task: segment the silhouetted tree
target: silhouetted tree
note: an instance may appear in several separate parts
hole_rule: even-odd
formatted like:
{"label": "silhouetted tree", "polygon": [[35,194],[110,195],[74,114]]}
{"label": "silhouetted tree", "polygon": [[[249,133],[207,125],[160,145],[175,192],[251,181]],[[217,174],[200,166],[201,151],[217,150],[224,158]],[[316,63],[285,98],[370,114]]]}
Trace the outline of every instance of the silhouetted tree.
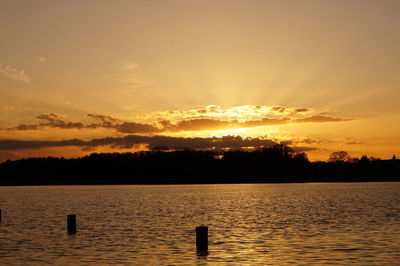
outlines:
{"label": "silhouetted tree", "polygon": [[293,159],[294,159],[298,161],[307,162],[309,161],[308,158],[307,154],[304,152],[299,152],[301,153],[296,153],[293,155]]}
{"label": "silhouetted tree", "polygon": [[366,156],[368,155],[364,155],[360,158],[360,162],[364,163],[368,163],[370,161],[368,157]]}
{"label": "silhouetted tree", "polygon": [[377,157],[370,156],[369,159],[372,163],[372,161],[378,161],[382,159],[378,158],[375,158]]}
{"label": "silhouetted tree", "polygon": [[343,163],[349,161],[351,157],[350,156],[347,151],[337,151],[332,153],[331,153],[329,157],[328,162]]}

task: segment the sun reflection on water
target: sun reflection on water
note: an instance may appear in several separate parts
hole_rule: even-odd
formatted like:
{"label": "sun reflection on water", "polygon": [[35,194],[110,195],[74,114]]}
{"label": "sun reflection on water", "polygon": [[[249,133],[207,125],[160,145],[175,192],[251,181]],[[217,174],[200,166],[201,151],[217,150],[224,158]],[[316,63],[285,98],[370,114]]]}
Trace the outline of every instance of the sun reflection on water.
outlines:
{"label": "sun reflection on water", "polygon": [[[357,263],[367,265],[395,265],[400,258],[397,242],[400,230],[400,206],[397,195],[399,183],[364,183],[350,184],[301,184],[203,185],[137,186],[87,186],[65,187],[2,187],[0,195],[3,212],[3,219],[0,228],[2,263],[31,265],[48,263],[55,264],[96,264],[123,263],[141,265],[233,264],[244,265],[323,264],[328,262],[338,264]],[[209,255],[205,257],[196,256],[195,227],[206,224],[209,228]],[[77,234],[73,236],[66,234],[66,213],[77,213]]]}

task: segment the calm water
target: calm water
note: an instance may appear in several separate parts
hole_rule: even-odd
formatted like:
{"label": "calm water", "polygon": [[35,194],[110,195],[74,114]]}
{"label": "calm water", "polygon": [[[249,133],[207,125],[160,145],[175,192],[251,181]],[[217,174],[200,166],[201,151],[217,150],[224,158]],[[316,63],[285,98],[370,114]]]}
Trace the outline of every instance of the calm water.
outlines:
{"label": "calm water", "polygon": [[[49,187],[0,187],[0,207],[3,211],[3,219],[0,225],[0,264],[26,265],[33,264],[116,264],[161,265],[194,264],[204,265],[261,264],[327,264],[400,265],[400,183],[337,183],[333,184],[263,184],[144,186],[71,186]],[[196,257],[194,228],[199,225],[209,225],[210,254],[206,257]],[[71,236],[66,233],[66,215],[70,213],[77,213],[78,234]]]}

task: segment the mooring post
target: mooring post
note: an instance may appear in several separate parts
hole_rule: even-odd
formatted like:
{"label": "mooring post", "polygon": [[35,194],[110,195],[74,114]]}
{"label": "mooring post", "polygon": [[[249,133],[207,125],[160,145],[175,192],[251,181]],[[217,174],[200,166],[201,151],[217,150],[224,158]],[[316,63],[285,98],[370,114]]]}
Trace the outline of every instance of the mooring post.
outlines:
{"label": "mooring post", "polygon": [[204,226],[199,226],[201,227],[196,227],[196,244],[197,254],[200,255],[207,255],[208,253],[208,227]]}
{"label": "mooring post", "polygon": [[67,226],[68,234],[75,234],[76,232],[76,215],[74,214],[71,214],[67,215]]}

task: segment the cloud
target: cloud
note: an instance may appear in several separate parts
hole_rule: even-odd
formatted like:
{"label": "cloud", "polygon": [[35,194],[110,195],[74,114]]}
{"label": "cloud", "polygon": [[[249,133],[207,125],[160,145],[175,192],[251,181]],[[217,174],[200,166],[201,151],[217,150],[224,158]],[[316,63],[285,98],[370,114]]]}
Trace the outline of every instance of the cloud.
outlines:
{"label": "cloud", "polygon": [[292,112],[292,114],[305,113],[313,111],[311,110],[313,109],[305,108],[294,108]]}
{"label": "cloud", "polygon": [[36,118],[42,121],[36,124],[21,124],[17,126],[12,128],[8,128],[8,130],[18,130],[22,131],[29,130],[38,130],[44,128],[76,129],[87,129],[106,128],[110,128],[122,133],[149,133],[162,132],[158,128],[153,125],[142,123],[129,122],[125,122],[110,116],[101,115],[93,114],[88,114],[87,116],[93,119],[98,121],[98,123],[93,123],[85,124],[81,122],[76,122],[67,120],[64,116],[58,114],[52,113],[48,113],[46,114],[39,114]]}
{"label": "cloud", "polygon": [[170,126],[163,127],[167,130],[178,131],[194,131],[211,130],[209,129],[218,130],[223,130],[228,128],[232,128],[234,126],[234,122],[216,120],[212,119],[191,119],[193,120],[188,120],[180,121],[175,125],[170,124]]}
{"label": "cloud", "polygon": [[127,92],[131,92],[135,90],[131,90],[137,88],[138,88],[149,85],[151,83],[146,79],[144,78],[142,73],[129,73],[129,74],[123,77],[118,80],[124,87],[126,89],[123,91]]}
{"label": "cloud", "polygon": [[20,124],[17,126],[12,128],[8,128],[8,130],[17,130],[21,131],[30,130],[36,130],[47,127],[53,128],[70,129],[81,129],[87,127],[83,123],[79,122],[75,122],[67,121],[63,116],[53,113],[49,113],[45,114],[41,114],[36,117],[38,119],[42,121],[36,124]]}
{"label": "cloud", "polygon": [[292,139],[291,140],[291,144],[298,145],[305,145],[303,144],[310,145],[314,145],[321,144],[322,142],[322,140],[310,137],[304,137],[298,136]]}
{"label": "cloud", "polygon": [[35,124],[21,124],[16,127],[11,129],[14,130],[24,131],[27,130],[36,130],[40,128],[40,126]]}
{"label": "cloud", "polygon": [[102,127],[109,128],[113,128],[116,123],[120,122],[121,121],[117,119],[110,116],[101,115],[95,114],[87,114],[87,116],[93,119],[100,121],[100,124],[92,124],[88,127],[94,128],[102,126]]}
{"label": "cloud", "polygon": [[275,106],[271,107],[271,110],[275,112],[282,113],[284,113],[285,112],[287,108],[285,107],[278,106]]}
{"label": "cloud", "polygon": [[344,144],[350,145],[354,145],[365,144],[364,142],[355,141],[351,141]]}
{"label": "cloud", "polygon": [[130,70],[137,69],[139,68],[139,64],[134,62],[128,62],[130,63],[126,63],[122,68],[122,70]]}
{"label": "cloud", "polygon": [[[174,132],[194,131],[217,130],[223,130],[243,128],[250,128],[257,127],[299,123],[318,123],[335,122],[350,121],[350,118],[343,118],[321,115],[312,116],[300,118],[292,118],[283,116],[276,118],[265,117],[260,119],[248,120],[240,120],[236,119],[230,120],[224,120],[220,118],[194,118],[177,121],[169,120],[161,120],[150,123],[142,123],[131,121],[124,121],[110,116],[94,114],[87,114],[88,117],[98,122],[84,124],[83,122],[71,121],[67,120],[64,116],[54,113],[40,114],[36,118],[42,121],[35,124],[21,124],[7,130],[37,130],[43,128],[78,129],[89,129],[104,128],[113,129],[120,133],[137,134],[163,133]],[[195,111],[200,113],[200,110]]]}
{"label": "cloud", "polygon": [[147,144],[150,149],[153,149],[160,146],[167,147],[171,149],[187,148],[194,149],[236,149],[248,147],[269,147],[277,144],[276,142],[268,139],[258,138],[243,138],[239,136],[226,136],[219,138],[215,137],[207,138],[187,138],[179,137],[157,136],[126,135],[126,136],[117,138],[113,137],[108,137],[86,141],[78,139],[74,139],[57,141],[22,140],[0,140],[0,150],[4,150],[35,149],[50,147],[55,147],[76,146],[81,147],[86,150],[91,150],[91,148],[99,146],[111,145],[116,148],[131,148],[140,144]]}
{"label": "cloud", "polygon": [[12,111],[16,109],[16,107],[14,106],[5,106],[1,107],[1,110],[6,111]]}
{"label": "cloud", "polygon": [[171,122],[167,121],[163,121],[164,126],[163,131],[191,131],[214,130],[220,130],[240,128],[247,128],[267,126],[281,125],[286,124],[293,123],[311,123],[334,122],[349,121],[353,119],[344,118],[340,118],[327,116],[313,116],[304,118],[294,119],[288,117],[276,118],[263,118],[259,120],[251,120],[243,122],[236,120],[228,121],[213,119],[196,119],[180,121],[175,124],[171,124]]}
{"label": "cloud", "polygon": [[215,137],[207,138],[200,138],[196,137],[192,138],[172,137],[164,136],[154,136],[150,137],[130,135],[120,139],[125,142],[137,144],[144,143],[148,144],[150,149],[160,146],[167,147],[173,149],[179,148],[202,149],[209,149],[213,148],[218,149],[251,147],[261,147],[272,146],[278,143],[268,139],[256,138],[243,138],[239,136],[226,136],[219,138]]}
{"label": "cloud", "polygon": [[211,119],[196,119],[180,121],[175,125],[165,128],[168,129],[173,129],[181,131],[189,131],[212,130],[219,130],[239,128],[244,128],[265,126],[278,125],[285,124],[290,122],[290,118],[272,119],[268,118],[264,118],[260,120],[253,120],[242,122],[236,120],[230,121],[217,120]]}
{"label": "cloud", "polygon": [[133,92],[138,92],[138,89],[146,86],[150,84],[151,82],[146,77],[146,73],[142,71],[140,71],[140,66],[138,63],[134,62],[129,62],[124,64],[122,68],[121,67],[122,72],[115,76],[115,80],[120,83],[123,87],[125,89],[121,90],[128,93]]}
{"label": "cloud", "polygon": [[354,119],[346,118],[341,118],[328,116],[322,115],[317,115],[315,116],[307,117],[305,118],[297,119],[294,121],[300,123],[307,122],[318,123],[331,122],[335,122],[350,121]]}
{"label": "cloud", "polygon": [[290,147],[296,152],[301,152],[314,151],[318,149],[315,147],[298,146],[293,146],[295,147]]}
{"label": "cloud", "polygon": [[57,114],[51,113],[47,114],[42,114],[36,117],[39,119],[44,121],[46,121],[39,124],[40,126],[45,127],[43,126],[49,127],[67,129],[75,128],[80,129],[85,127],[83,123],[79,122],[73,122],[67,121],[61,116]]}
{"label": "cloud", "polygon": [[29,149],[35,149],[47,147],[52,147],[73,146],[85,146],[85,141],[77,139],[69,139],[71,140],[53,141],[44,141],[32,140],[28,141],[20,140],[0,140],[0,150],[8,150]]}
{"label": "cloud", "polygon": [[65,116],[53,113],[41,114],[36,117],[41,122],[30,124],[20,124],[7,130],[38,130],[42,128],[81,129],[95,129],[100,128],[113,129],[117,132],[127,134],[150,134],[197,131],[229,130],[236,129],[302,123],[316,123],[341,122],[355,120],[352,118],[346,118],[330,116],[328,114],[308,115],[312,111],[310,108],[300,107],[293,108],[289,107],[275,106],[247,105],[226,108],[216,105],[209,105],[204,107],[186,110],[171,110],[159,112],[148,113],[144,113],[134,116],[136,121],[128,121],[105,115],[97,114],[88,114],[87,116],[96,121],[91,123],[86,123],[78,121],[70,121]]}
{"label": "cloud", "polygon": [[184,110],[171,110],[146,113],[138,113],[135,117],[139,119],[143,117],[154,120],[168,120],[174,123],[185,120],[198,119],[208,119],[228,121],[237,120],[241,122],[252,120],[260,120],[265,118],[274,119],[278,119],[286,117],[298,118],[314,111],[312,109],[304,107],[290,107],[276,106],[254,105],[246,105],[229,107],[225,108],[218,105],[206,105],[208,106]]}
{"label": "cloud", "polygon": [[160,132],[160,128],[159,130],[157,127],[147,124],[143,124],[132,122],[125,122],[121,124],[120,124],[115,127],[119,132],[124,133],[155,133]]}
{"label": "cloud", "polygon": [[339,137],[341,138],[332,139],[331,141],[343,144],[350,145],[354,145],[365,144],[365,139],[357,139],[349,137]]}
{"label": "cloud", "polygon": [[165,132],[186,131],[192,131],[215,130],[223,130],[241,128],[247,128],[264,126],[285,124],[290,122],[290,118],[273,119],[267,118],[259,120],[252,120],[243,122],[236,120],[228,121],[213,119],[196,119],[186,120],[180,121],[173,125],[170,121],[165,120],[158,123],[161,125],[161,130]]}
{"label": "cloud", "polygon": [[86,151],[93,152],[95,151],[95,148],[94,147],[86,146],[82,148],[82,151],[85,151],[88,152]]}
{"label": "cloud", "polygon": [[285,118],[286,117],[282,118],[275,119],[271,118],[264,118],[260,120],[250,121],[245,122],[238,124],[241,125],[243,126],[241,127],[258,127],[263,126],[278,125],[290,123],[292,120],[289,118]]}
{"label": "cloud", "polygon": [[0,74],[10,79],[17,80],[15,81],[20,81],[26,83],[31,83],[31,79],[30,77],[26,75],[25,70],[19,70],[13,67],[6,65],[1,65],[0,63]]}
{"label": "cloud", "polygon": [[312,112],[312,109],[303,107],[299,107],[295,108],[289,107],[276,106],[272,106],[270,109],[272,113],[273,112],[278,113],[284,115],[291,115],[302,114]]}
{"label": "cloud", "polygon": [[100,115],[88,114],[88,116],[96,120],[100,120],[100,123],[85,124],[81,122],[77,122],[69,121],[63,116],[58,114],[52,113],[48,113],[46,114],[39,114],[36,118],[42,121],[36,124],[21,124],[17,126],[12,128],[8,128],[8,130],[22,130],[20,131],[29,130],[38,130],[44,128],[50,128],[73,129],[82,129],[87,128],[91,129],[96,128],[115,128],[115,124],[119,121],[116,119],[108,116]]}

